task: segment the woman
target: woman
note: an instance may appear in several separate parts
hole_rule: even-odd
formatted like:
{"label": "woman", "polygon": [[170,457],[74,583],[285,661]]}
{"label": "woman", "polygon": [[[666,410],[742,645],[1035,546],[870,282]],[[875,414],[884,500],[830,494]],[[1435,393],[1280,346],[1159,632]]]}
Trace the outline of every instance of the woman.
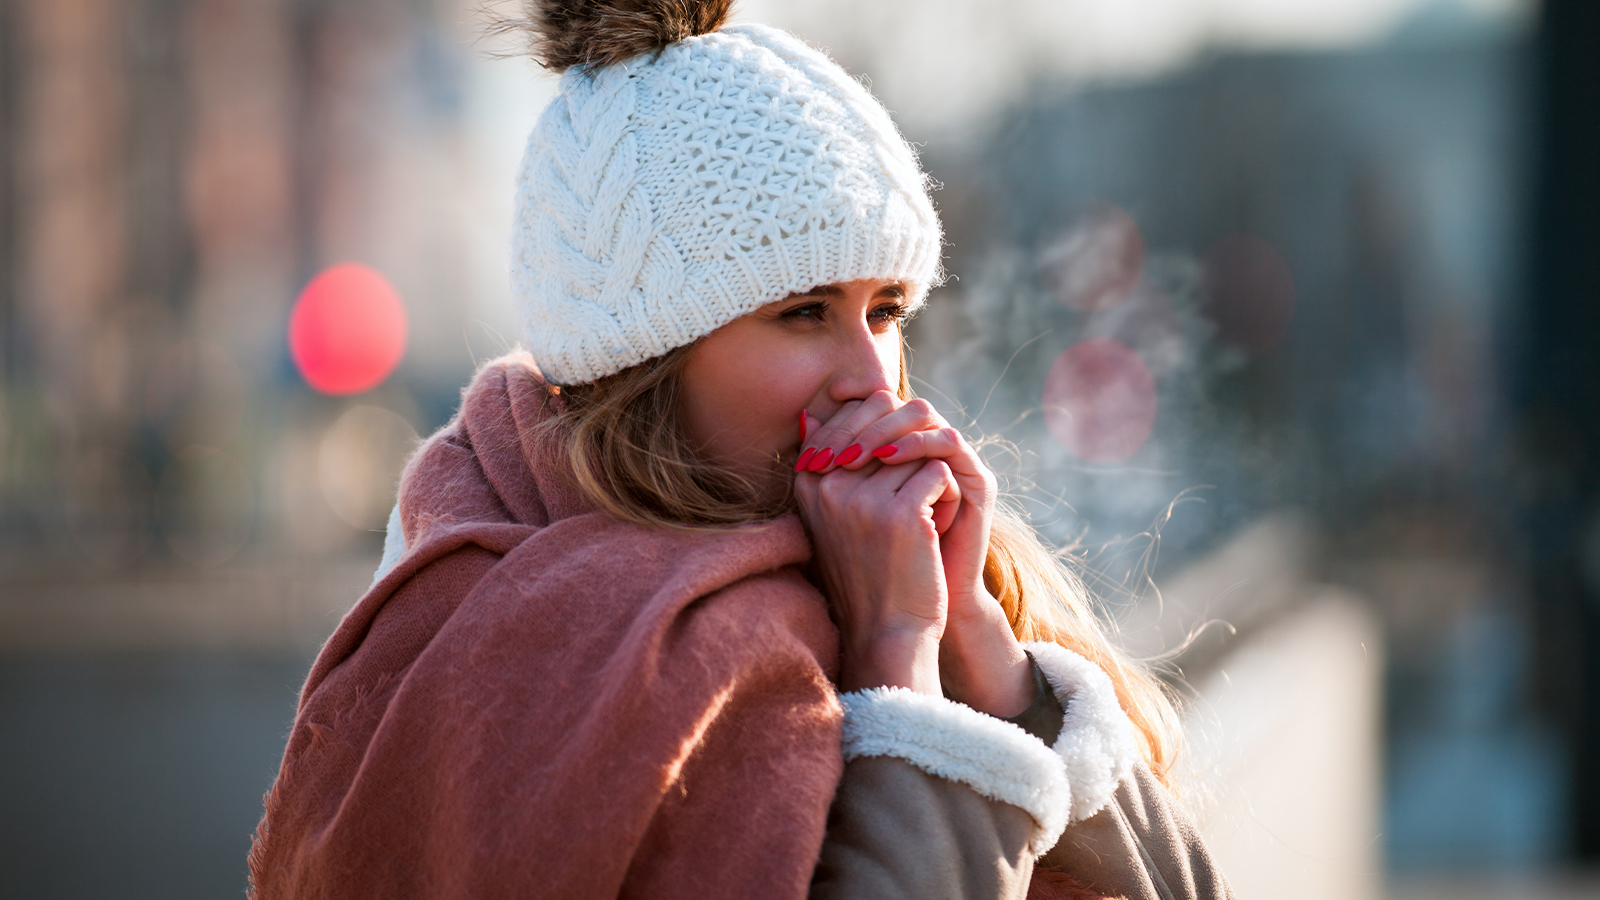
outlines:
{"label": "woman", "polygon": [[1074,583],[1020,521],[997,510],[995,480],[967,442],[907,389],[900,326],[937,279],[940,230],[913,155],[874,98],[828,59],[781,31],[723,26],[726,0],[535,3],[536,53],[566,76],[529,142],[519,188],[513,275],[531,354],[513,354],[479,371],[455,420],[420,449],[403,476],[399,508],[405,551],[342,622],[314,664],[250,862],[255,897],[819,897],[1226,896],[1226,887],[1160,784],[1173,755],[1173,712],[1157,685],[1106,642]]}

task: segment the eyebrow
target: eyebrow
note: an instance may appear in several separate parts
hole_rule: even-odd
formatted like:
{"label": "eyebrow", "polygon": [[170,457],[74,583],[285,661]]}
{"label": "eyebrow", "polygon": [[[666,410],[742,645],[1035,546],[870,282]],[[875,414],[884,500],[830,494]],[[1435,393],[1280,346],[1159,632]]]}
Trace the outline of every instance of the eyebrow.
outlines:
{"label": "eyebrow", "polygon": [[827,297],[832,298],[844,295],[843,288],[835,284],[826,284],[817,286],[802,292],[796,292],[790,295],[788,299],[807,297]]}
{"label": "eyebrow", "polygon": [[[843,288],[836,284],[826,284],[817,286],[805,291],[792,294],[786,299],[792,299],[804,297],[838,298],[845,293]],[[897,281],[883,286],[874,294],[874,298],[886,296],[905,297],[908,292],[905,286]]]}

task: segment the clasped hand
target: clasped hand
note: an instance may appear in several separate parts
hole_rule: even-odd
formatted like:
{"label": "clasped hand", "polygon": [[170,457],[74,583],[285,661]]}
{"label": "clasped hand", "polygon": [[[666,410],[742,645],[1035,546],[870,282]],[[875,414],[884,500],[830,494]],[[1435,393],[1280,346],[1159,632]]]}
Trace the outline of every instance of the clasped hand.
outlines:
{"label": "clasped hand", "polygon": [[999,605],[984,587],[983,572],[997,492],[996,479],[970,444],[923,399],[903,402],[886,390],[843,405],[825,421],[803,412],[796,492],[814,547],[813,574],[831,605],[842,635],[841,690],[893,685],[935,695],[943,693],[984,712],[1007,717],[1021,712],[1032,699],[1033,683],[1027,660]]}

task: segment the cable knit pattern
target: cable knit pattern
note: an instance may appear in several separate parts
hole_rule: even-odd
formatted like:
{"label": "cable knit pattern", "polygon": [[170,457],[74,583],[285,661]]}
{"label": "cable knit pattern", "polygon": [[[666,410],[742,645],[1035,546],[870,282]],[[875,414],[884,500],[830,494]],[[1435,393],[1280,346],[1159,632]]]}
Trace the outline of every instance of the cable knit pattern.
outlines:
{"label": "cable knit pattern", "polygon": [[511,274],[526,341],[547,378],[565,384],[587,383],[693,341],[742,314],[820,284],[870,278],[905,280],[918,304],[939,274],[940,228],[914,154],[877,100],[826,56],[778,29],[746,24],[696,36],[617,65],[569,70],[529,139],[518,185]]}
{"label": "cable knit pattern", "polygon": [[1065,711],[1063,726],[1053,748],[1063,762],[1071,791],[1070,821],[1077,822],[1093,815],[1109,803],[1120,782],[1129,775],[1140,753],[1133,726],[1120,705],[1109,677],[1097,666],[1077,653],[1053,643],[1033,641],[1024,645],[1040,667]]}
{"label": "cable knit pattern", "polygon": [[1067,824],[1069,789],[1061,763],[1041,742],[1014,724],[980,713],[962,704],[900,688],[872,688],[840,695],[845,711],[842,736],[843,756],[848,761],[859,757],[886,756],[900,758],[926,772],[948,780],[962,782],[986,797],[1013,805],[1027,811],[1040,826],[1031,846],[1040,855],[1056,843]]}

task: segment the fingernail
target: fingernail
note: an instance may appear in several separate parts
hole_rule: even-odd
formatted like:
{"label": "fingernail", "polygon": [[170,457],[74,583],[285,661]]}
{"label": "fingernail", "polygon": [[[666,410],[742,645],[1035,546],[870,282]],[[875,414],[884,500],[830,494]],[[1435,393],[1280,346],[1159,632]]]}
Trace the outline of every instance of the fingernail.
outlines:
{"label": "fingernail", "polygon": [[872,456],[879,459],[886,458],[895,454],[899,449],[897,445],[893,444],[889,444],[878,448],[872,452]]}
{"label": "fingernail", "polygon": [[802,409],[799,416],[799,435],[802,442],[806,439],[807,433],[807,425],[806,421],[807,415],[806,411]]}
{"label": "fingernail", "polygon": [[848,447],[839,454],[835,461],[836,465],[843,466],[853,461],[859,457],[862,451],[861,445],[858,443]]}
{"label": "fingernail", "polygon": [[795,466],[795,471],[805,471],[809,462],[815,453],[815,448],[810,448],[802,452]]}
{"label": "fingernail", "polygon": [[832,461],[834,455],[831,448],[824,448],[811,459],[810,463],[807,467],[810,471],[815,472],[821,471],[824,468]]}

